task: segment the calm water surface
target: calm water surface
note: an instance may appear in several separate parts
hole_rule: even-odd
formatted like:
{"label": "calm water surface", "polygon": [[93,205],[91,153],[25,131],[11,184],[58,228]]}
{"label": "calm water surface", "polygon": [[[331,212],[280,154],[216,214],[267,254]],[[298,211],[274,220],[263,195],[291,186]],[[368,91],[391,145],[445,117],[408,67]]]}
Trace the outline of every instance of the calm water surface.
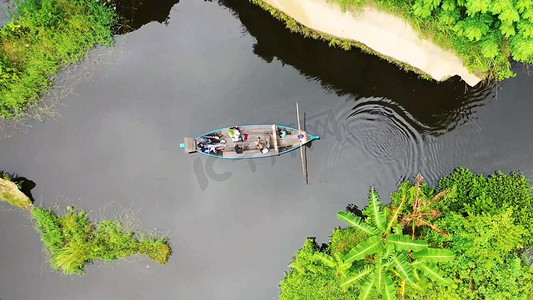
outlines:
{"label": "calm water surface", "polygon": [[[439,84],[422,80],[377,58],[355,51],[346,52],[291,33],[261,10],[242,0],[211,2],[186,0],[165,2],[159,11],[150,6],[135,11],[136,21],[129,25],[134,31],[117,37],[116,47],[93,50],[89,59],[60,76],[59,86],[49,97],[71,91],[62,101],[59,119],[31,123],[32,128],[0,141],[0,170],[19,174],[37,184],[31,191],[39,206],[71,205],[92,211],[96,218],[111,217],[133,211],[137,228],[170,235],[174,254],[166,267],[139,255],[112,264],[96,263],[87,267],[85,276],[66,277],[50,270],[28,214],[0,203],[0,299],[278,299],[280,282],[292,257],[309,236],[316,236],[318,242],[326,242],[333,227],[344,225],[336,219],[336,212],[351,204],[364,207],[370,186],[376,187],[385,202],[398,183],[422,173],[431,184],[460,165],[481,173],[521,171],[533,179],[533,140],[529,137],[533,126],[533,79],[522,64],[514,66],[518,76],[496,86],[486,85],[469,88],[457,78]],[[296,101],[305,113],[307,130],[322,137],[308,151],[310,186],[304,185],[298,153],[253,162],[218,160],[184,154],[178,147],[184,136],[192,137],[217,128],[237,124],[277,123],[294,126]]]}

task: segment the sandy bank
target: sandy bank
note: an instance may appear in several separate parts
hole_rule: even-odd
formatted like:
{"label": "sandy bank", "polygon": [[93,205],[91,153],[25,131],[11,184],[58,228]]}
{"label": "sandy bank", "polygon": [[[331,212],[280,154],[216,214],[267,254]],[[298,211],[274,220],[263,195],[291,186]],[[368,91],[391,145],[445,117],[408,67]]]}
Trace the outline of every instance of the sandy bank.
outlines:
{"label": "sandy bank", "polygon": [[475,85],[482,80],[468,71],[464,66],[462,61],[451,51],[446,51],[429,41],[420,39],[417,33],[401,18],[377,10],[371,7],[366,7],[363,11],[356,14],[351,12],[343,12],[339,5],[322,0],[262,0],[266,3],[293,18],[301,24],[314,30],[344,39],[355,41],[364,44],[373,50],[393,59],[407,64],[419,69],[439,81],[445,80],[455,75],[459,75],[470,87]]}
{"label": "sandy bank", "polygon": [[32,206],[32,203],[29,197],[28,197],[18,189],[17,185],[11,181],[0,178],[0,199],[20,208],[26,208]]}

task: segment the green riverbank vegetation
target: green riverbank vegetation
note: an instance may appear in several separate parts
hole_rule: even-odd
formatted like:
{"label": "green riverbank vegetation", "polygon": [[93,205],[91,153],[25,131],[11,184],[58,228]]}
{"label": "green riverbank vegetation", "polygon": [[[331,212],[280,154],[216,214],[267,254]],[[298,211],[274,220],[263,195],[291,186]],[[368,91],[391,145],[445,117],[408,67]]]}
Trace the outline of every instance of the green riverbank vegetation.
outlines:
{"label": "green riverbank vegetation", "polygon": [[162,264],[166,264],[172,253],[167,236],[148,235],[131,232],[123,223],[116,220],[106,220],[99,223],[92,223],[86,211],[77,211],[69,205],[65,214],[59,215],[52,209],[34,207],[30,198],[20,191],[16,183],[12,182],[9,174],[0,171],[4,178],[0,178],[0,199],[9,203],[14,206],[23,209],[28,207],[35,222],[35,228],[40,234],[52,268],[61,272],[66,275],[83,274],[86,265],[97,260],[112,261],[136,254],[144,254]]}
{"label": "green riverbank vegetation", "polygon": [[14,182],[13,182],[11,177],[7,173],[3,173],[3,178],[0,178],[0,200],[4,201],[16,207],[23,209],[28,208],[33,206],[31,199],[26,195],[20,191],[20,187]]}
{"label": "green riverbank vegetation", "polygon": [[107,6],[104,0],[25,0],[16,2],[16,12],[12,17],[12,21],[6,24],[0,31],[0,119],[25,116],[28,109],[36,105],[44,93],[52,84],[54,75],[67,65],[78,61],[84,57],[90,49],[94,48],[97,44],[109,45],[113,43],[111,29],[116,19],[113,9]]}
{"label": "green riverbank vegetation", "polygon": [[167,262],[171,254],[171,249],[168,243],[168,238],[162,237],[138,235],[127,231],[121,223],[115,220],[106,220],[99,223],[92,223],[85,211],[76,211],[69,206],[69,212],[60,216],[50,209],[36,208],[32,210],[32,215],[36,222],[36,229],[40,234],[46,248],[52,268],[67,275],[78,274],[83,274],[86,264],[97,260],[112,261],[139,253],[144,254],[162,264]]}
{"label": "green riverbank vegetation", "polygon": [[[414,29],[418,31],[423,38],[433,41],[444,49],[452,50],[462,59],[469,70],[480,77],[486,77],[501,80],[515,76],[511,68],[511,60],[526,63],[533,63],[533,0],[497,0],[493,1],[481,0],[410,0],[406,1],[384,0],[327,0],[337,3],[345,10],[352,10],[356,12],[366,6],[375,6],[379,9],[401,17],[410,23]],[[358,44],[338,40],[303,27],[290,17],[285,16],[260,0],[250,0],[269,11],[276,17],[284,21],[289,29],[300,32],[307,36],[324,39],[330,41],[330,45],[337,45],[347,49]],[[372,52],[364,47],[365,51]]]}
{"label": "green riverbank vegetation", "polygon": [[466,67],[472,72],[482,77],[486,75],[502,80],[516,75],[511,69],[511,59],[525,63],[533,63],[533,0],[495,0],[491,1],[481,0],[413,0],[403,1],[381,0],[328,0],[340,4],[343,9],[358,9],[365,5],[377,5],[380,9],[400,16],[409,21],[412,26],[426,38],[447,49],[451,49],[464,60]]}
{"label": "green riverbank vegetation", "polygon": [[331,35],[313,30],[299,23],[295,19],[276,9],[262,0],[250,0],[250,2],[264,9],[277,19],[285,23],[286,27],[290,30],[301,34],[306,37],[307,37],[328,42],[329,46],[335,47],[339,47],[345,50],[349,50],[355,47],[358,48],[367,53],[375,55],[389,62],[397,65],[401,69],[407,71],[412,71],[420,75],[420,77],[430,80],[432,77],[421,70],[410,65],[398,61],[390,57],[381,54],[368,47],[364,44],[349,40],[342,40],[332,35]]}
{"label": "green riverbank vegetation", "polygon": [[391,196],[390,204],[382,205],[375,190],[371,190],[369,204],[360,215],[342,211],[336,216],[350,227],[335,229],[327,244],[320,247],[314,239],[308,238],[302,248],[296,255],[281,285],[281,299],[502,299],[533,299],[533,201],[531,185],[524,175],[517,173],[506,174],[500,173],[491,176],[477,175],[466,169],[459,168],[450,175],[440,180],[435,188],[429,187],[419,175],[416,182],[404,182]]}

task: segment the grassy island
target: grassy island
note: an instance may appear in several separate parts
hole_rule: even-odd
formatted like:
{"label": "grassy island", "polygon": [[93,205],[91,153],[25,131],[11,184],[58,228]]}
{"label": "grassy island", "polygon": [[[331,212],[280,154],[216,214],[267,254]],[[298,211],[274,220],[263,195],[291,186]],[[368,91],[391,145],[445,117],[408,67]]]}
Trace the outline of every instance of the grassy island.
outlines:
{"label": "grassy island", "polygon": [[40,234],[50,261],[51,267],[67,275],[84,274],[84,269],[87,264],[97,260],[112,261],[136,254],[144,254],[162,264],[166,264],[172,253],[167,237],[134,233],[127,229],[124,224],[116,220],[106,220],[99,223],[92,223],[89,218],[88,213],[84,211],[76,211],[73,207],[69,206],[65,215],[59,215],[51,209],[34,207],[30,198],[19,190],[19,186],[11,180],[11,175],[0,171],[4,178],[0,178],[0,199],[18,208],[29,208],[32,216],[36,222],[35,228]]}
{"label": "grassy island", "polygon": [[11,21],[0,30],[0,119],[19,117],[26,115],[27,110],[38,103],[42,95],[52,84],[54,75],[67,65],[78,61],[85,56],[87,52],[98,44],[109,45],[113,42],[111,28],[115,21],[114,10],[105,5],[110,1],[90,0],[25,0],[16,2],[16,11]]}
{"label": "grassy island", "polygon": [[135,234],[126,230],[121,223],[115,220],[107,220],[97,224],[91,223],[86,212],[82,211],[76,211],[69,206],[69,212],[62,216],[57,215],[52,209],[34,208],[32,214],[37,223],[36,228],[41,234],[49,257],[52,268],[58,270],[67,275],[76,274],[83,274],[85,265],[96,260],[112,261],[139,253],[144,254],[162,264],[167,262],[171,254],[171,250],[166,237],[151,237]]}
{"label": "grassy island", "polygon": [[335,229],[326,247],[319,247],[314,239],[308,239],[296,256],[281,284],[281,299],[439,299],[533,299],[533,201],[531,185],[524,175],[517,173],[506,174],[498,173],[492,176],[476,175],[466,169],[457,169],[451,175],[441,179],[435,189],[422,182],[422,176],[418,177],[416,183],[405,181],[391,197],[391,203],[383,207],[376,192],[371,189],[369,205],[361,213],[339,212],[337,217],[350,227]]}

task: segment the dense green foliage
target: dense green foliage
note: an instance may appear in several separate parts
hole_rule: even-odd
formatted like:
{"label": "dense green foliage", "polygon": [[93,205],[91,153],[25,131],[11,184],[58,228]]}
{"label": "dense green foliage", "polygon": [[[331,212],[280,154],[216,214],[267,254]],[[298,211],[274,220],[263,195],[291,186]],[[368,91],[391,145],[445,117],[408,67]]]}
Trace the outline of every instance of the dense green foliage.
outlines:
{"label": "dense green foliage", "polygon": [[510,58],[520,62],[533,63],[533,1],[529,0],[408,0],[404,1],[390,0],[330,0],[338,3],[345,9],[350,8],[357,9],[367,4],[377,4],[383,9],[402,16],[411,22],[414,27],[441,46],[452,49],[463,59],[470,70],[481,75],[489,74],[500,80],[516,75],[510,69]]}
{"label": "dense green foliage", "polygon": [[469,169],[459,168],[449,176],[440,180],[437,189],[441,190],[452,187],[456,189],[455,196],[444,204],[442,208],[444,213],[451,212],[456,212],[465,215],[477,215],[481,214],[498,215],[508,211],[512,211],[511,215],[514,219],[516,224],[524,227],[527,231],[524,235],[524,242],[527,244],[533,244],[533,203],[532,188],[527,178],[522,174],[516,172],[507,175],[500,172],[492,176],[486,176],[473,174]]}
{"label": "dense green foliage", "polygon": [[28,108],[36,104],[43,93],[52,83],[50,76],[55,75],[62,67],[79,60],[92,48],[98,44],[108,45],[112,43],[111,27],[115,18],[113,10],[96,0],[24,0],[16,3],[17,11],[11,22],[5,25],[0,31],[0,118],[14,117],[24,115]]}
{"label": "dense green foliage", "polygon": [[[391,194],[391,204],[384,208],[376,210],[375,200],[371,198],[370,205],[363,211],[367,218],[364,222],[349,213],[339,212],[340,217],[361,230],[367,230],[373,226],[383,233],[394,227],[396,235],[409,233],[412,239],[424,239],[432,248],[446,248],[456,258],[440,265],[442,277],[452,281],[444,285],[432,280],[421,280],[420,287],[409,283],[407,275],[402,276],[399,268],[390,268],[390,277],[397,292],[393,297],[399,295],[407,299],[533,299],[533,273],[532,258],[527,256],[532,247],[530,226],[532,222],[531,213],[533,209],[530,184],[524,176],[518,173],[505,174],[499,173],[492,176],[476,175],[466,169],[457,169],[450,175],[440,180],[437,189],[431,188],[419,177],[417,183],[407,182],[400,185],[397,192]],[[358,274],[348,274],[343,263],[362,249],[368,249],[368,234],[363,239],[360,235],[350,244],[356,244],[349,253],[346,246],[337,247],[352,240],[351,234],[345,230],[343,235],[334,235],[330,240],[330,246],[326,252],[321,252],[316,247],[305,246],[297,255],[289,273],[281,284],[283,299],[306,299],[305,293],[326,294],[324,286],[331,290],[334,285],[342,284]],[[360,285],[349,287],[342,296],[320,297],[326,299],[363,298],[366,285],[363,280]],[[364,271],[366,265],[379,263],[368,256],[358,268]],[[376,223],[375,219],[383,219],[383,214],[389,221],[383,230],[383,221]],[[414,254],[413,258],[428,262],[430,261]],[[320,285],[313,287],[312,280],[320,281]],[[310,272],[310,264],[320,272]],[[335,255],[335,249],[342,249],[341,255]],[[391,259],[382,263],[396,263]],[[317,260],[324,266],[320,269]],[[304,252],[306,259],[300,259]],[[390,223],[395,218],[399,221]]]}
{"label": "dense green foliage", "polygon": [[[340,286],[340,279],[331,268],[319,262],[315,255],[318,250],[318,246],[314,239],[307,239],[303,248],[297,254],[294,260],[290,265],[291,271],[286,274],[285,280],[281,282],[281,292],[280,299],[307,299],[311,300],[336,299],[340,300],[355,299],[355,295],[356,287],[351,287],[347,289],[352,293],[345,293]],[[329,253],[335,252],[339,252],[343,255],[347,254],[349,250],[361,242],[365,237],[359,234],[352,228],[347,229],[338,229],[334,230],[328,250]]]}
{"label": "dense green foliage", "polygon": [[[402,203],[392,211],[387,207],[383,207],[376,192],[372,189],[370,193],[370,203],[363,213],[368,216],[365,220],[352,214],[342,211],[338,213],[338,218],[344,221],[361,233],[366,235],[366,239],[353,248],[344,257],[337,253],[333,253],[335,260],[327,254],[321,253],[314,254],[325,264],[337,269],[337,273],[343,277],[341,287],[345,288],[360,282],[361,286],[359,299],[370,299],[379,294],[385,299],[395,299],[397,291],[394,281],[406,283],[415,288],[422,290],[427,281],[424,276],[440,285],[448,285],[452,282],[443,276],[441,270],[433,263],[450,261],[454,256],[451,251],[443,249],[429,248],[427,241],[414,239],[403,234],[403,227],[396,225],[407,198],[402,197]],[[352,272],[348,273],[354,261],[364,261],[363,265],[354,266]]]}
{"label": "dense green foliage", "polygon": [[114,220],[107,220],[97,224],[91,224],[86,212],[76,212],[72,211],[60,217],[50,209],[34,208],[31,213],[37,222],[36,227],[37,231],[41,233],[44,244],[49,255],[52,268],[59,270],[65,274],[82,274],[87,263],[97,260],[111,261],[138,253],[145,254],[162,264],[166,263],[171,254],[171,251],[166,238],[149,238],[143,236],[139,238],[133,233],[125,231],[121,223]]}
{"label": "dense green foliage", "polygon": [[[531,246],[531,224],[533,220],[533,201],[530,184],[525,176],[518,173],[504,174],[500,172],[491,176],[477,175],[465,168],[458,168],[450,175],[440,180],[437,188],[433,189],[426,185],[421,186],[420,193],[422,199],[432,199],[437,192],[450,191],[442,199],[433,203],[431,209],[439,212],[435,218],[429,215],[428,220],[440,230],[445,231],[448,235],[440,234],[428,226],[418,231],[432,246],[449,248],[457,258],[441,267],[448,277],[454,279],[453,288],[448,288],[432,285],[424,293],[408,288],[406,294],[412,299],[419,299],[423,296],[429,299],[526,299],[533,296],[533,270],[524,260],[522,251]],[[407,182],[400,186],[397,192],[391,195],[393,205],[400,203],[402,196],[406,194],[408,199],[413,199],[411,183]],[[413,210],[408,206],[405,212],[409,213]]]}

